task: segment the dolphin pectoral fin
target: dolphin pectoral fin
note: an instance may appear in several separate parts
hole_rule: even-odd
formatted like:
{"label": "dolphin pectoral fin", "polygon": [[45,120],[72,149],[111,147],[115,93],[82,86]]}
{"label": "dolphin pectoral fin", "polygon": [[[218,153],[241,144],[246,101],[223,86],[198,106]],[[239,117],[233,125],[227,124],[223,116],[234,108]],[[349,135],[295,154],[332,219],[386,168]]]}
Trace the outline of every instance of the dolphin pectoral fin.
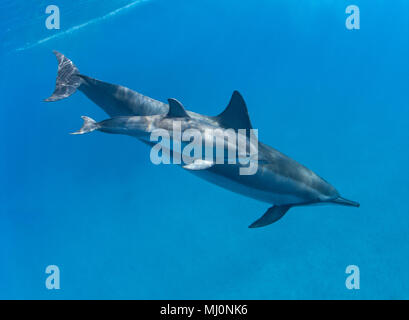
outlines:
{"label": "dolphin pectoral fin", "polygon": [[195,160],[191,163],[184,166],[183,167],[184,169],[191,170],[202,170],[207,169],[213,166],[215,164],[211,161],[210,161],[198,159],[196,160]]}
{"label": "dolphin pectoral fin", "polygon": [[278,206],[274,206],[269,208],[265,214],[260,218],[254,222],[248,227],[251,228],[257,228],[266,226],[275,222],[281,218],[290,208],[291,207],[290,205],[286,205]]}

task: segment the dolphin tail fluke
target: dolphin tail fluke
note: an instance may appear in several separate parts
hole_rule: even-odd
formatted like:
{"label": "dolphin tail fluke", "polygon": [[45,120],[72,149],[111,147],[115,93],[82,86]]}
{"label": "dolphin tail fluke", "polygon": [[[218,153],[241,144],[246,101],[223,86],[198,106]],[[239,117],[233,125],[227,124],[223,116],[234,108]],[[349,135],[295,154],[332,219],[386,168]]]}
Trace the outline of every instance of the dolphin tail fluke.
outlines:
{"label": "dolphin tail fluke", "polygon": [[56,51],[53,51],[57,58],[58,62],[58,67],[55,90],[52,95],[48,98],[44,100],[48,102],[61,100],[68,97],[72,95],[81,84],[82,80],[79,76],[79,72],[78,68],[74,65],[72,61],[67,58],[62,54]]}
{"label": "dolphin tail fluke", "polygon": [[336,204],[348,206],[359,207],[360,205],[359,203],[354,201],[350,200],[340,197],[339,197],[335,199],[331,201],[331,202]]}
{"label": "dolphin tail fluke", "polygon": [[98,129],[99,128],[98,123],[94,120],[86,116],[84,116],[80,117],[84,120],[83,126],[77,131],[70,134],[82,134],[91,132]]}
{"label": "dolphin tail fluke", "polygon": [[254,222],[248,227],[251,228],[257,228],[266,226],[273,223],[277,221],[284,216],[284,215],[291,207],[290,205],[286,205],[278,206],[274,206],[269,208],[265,214],[260,218]]}

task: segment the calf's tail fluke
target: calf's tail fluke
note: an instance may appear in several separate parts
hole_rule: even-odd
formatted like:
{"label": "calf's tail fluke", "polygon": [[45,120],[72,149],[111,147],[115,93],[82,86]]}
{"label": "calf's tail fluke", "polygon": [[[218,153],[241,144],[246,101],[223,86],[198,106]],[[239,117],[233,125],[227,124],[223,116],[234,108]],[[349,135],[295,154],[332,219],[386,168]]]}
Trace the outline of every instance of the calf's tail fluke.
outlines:
{"label": "calf's tail fluke", "polygon": [[348,206],[359,207],[360,205],[359,203],[354,201],[350,200],[340,197],[337,198],[331,201],[333,203]]}
{"label": "calf's tail fluke", "polygon": [[91,118],[85,116],[80,117],[84,120],[82,127],[77,131],[70,134],[82,134],[91,132],[98,129],[99,127],[97,122]]}
{"label": "calf's tail fluke", "polygon": [[72,95],[81,84],[82,80],[79,75],[79,71],[72,61],[67,58],[62,54],[56,51],[53,51],[57,58],[58,62],[58,67],[55,90],[52,95],[48,98],[44,100],[48,102],[61,100],[68,97]]}

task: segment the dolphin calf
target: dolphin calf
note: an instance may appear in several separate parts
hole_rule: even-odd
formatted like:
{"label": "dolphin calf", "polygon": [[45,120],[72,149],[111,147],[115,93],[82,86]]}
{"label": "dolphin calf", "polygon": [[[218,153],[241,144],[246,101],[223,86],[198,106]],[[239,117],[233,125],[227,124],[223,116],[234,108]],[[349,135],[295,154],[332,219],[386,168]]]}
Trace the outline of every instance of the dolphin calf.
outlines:
{"label": "dolphin calf", "polygon": [[[96,130],[108,133],[124,134],[135,137],[149,145],[153,145],[148,136],[156,129],[170,131],[176,121],[181,122],[182,132],[194,128],[202,132],[209,128],[218,129],[232,129],[236,132],[242,130],[251,131],[252,127],[246,104],[240,93],[234,92],[226,109],[219,116],[206,116],[186,110],[180,102],[174,99],[169,99],[167,104],[150,98],[124,87],[107,83],[82,75],[73,63],[61,53],[55,52],[58,62],[58,69],[56,87],[53,93],[46,101],[57,101],[70,96],[78,89],[106,112],[112,118],[99,122],[87,117],[83,117],[84,123],[81,129],[73,134],[82,134]],[[250,175],[242,175],[239,170],[245,165],[239,161],[233,163],[217,163],[212,160],[192,159],[190,164],[181,163],[184,169],[200,177],[224,188],[273,205],[258,219],[248,227],[253,228],[266,226],[280,219],[291,207],[318,204],[335,204],[348,206],[359,207],[359,203],[343,198],[335,188],[312,171],[278,151],[259,141],[254,142],[249,136],[245,136],[250,148],[257,149],[257,159],[248,158],[249,162],[257,160],[257,169],[255,173]]]}
{"label": "dolphin calf", "polygon": [[[99,122],[82,115],[84,122],[81,129],[71,134],[82,134],[98,130],[106,133],[127,135],[135,137],[150,145],[159,147],[152,148],[151,157],[160,160],[156,163],[171,163],[169,157],[172,150],[173,164],[182,164],[183,168],[189,170],[201,170],[210,168],[215,165],[226,164],[236,164],[243,175],[251,175],[256,174],[259,163],[263,161],[258,154],[258,142],[256,134],[240,131],[236,132],[231,129],[223,129],[216,125],[191,118],[181,103],[175,99],[169,99],[169,110],[166,114],[149,116],[119,116]],[[155,144],[155,142],[161,137],[161,141]],[[241,168],[248,168],[251,170],[241,170]]]}

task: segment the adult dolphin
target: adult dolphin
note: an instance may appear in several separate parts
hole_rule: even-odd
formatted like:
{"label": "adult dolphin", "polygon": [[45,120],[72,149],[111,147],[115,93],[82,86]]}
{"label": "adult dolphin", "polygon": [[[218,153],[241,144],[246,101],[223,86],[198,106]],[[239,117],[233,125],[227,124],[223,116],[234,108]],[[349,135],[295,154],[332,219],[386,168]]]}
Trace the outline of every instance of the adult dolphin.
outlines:
{"label": "adult dolphin", "polygon": [[[99,123],[85,116],[83,128],[77,133],[84,133],[95,130],[111,133],[121,133],[136,137],[147,143],[151,144],[146,138],[141,136],[141,132],[151,132],[146,128],[164,128],[169,130],[169,124],[176,118],[186,124],[185,129],[192,125],[196,128],[203,126],[228,129],[252,129],[246,105],[241,95],[235,90],[228,106],[219,116],[211,117],[202,115],[188,111],[176,100],[170,99],[168,105],[139,94],[127,88],[102,82],[80,74],[78,70],[71,61],[56,51],[55,53],[59,62],[56,88],[53,95],[45,101],[56,101],[67,97],[74,93],[77,88],[82,91],[93,101],[106,111],[112,118]],[[280,219],[291,207],[322,203],[336,204],[359,207],[359,203],[342,198],[334,187],[309,169],[269,146],[257,141],[258,155],[258,169],[254,175],[239,175],[240,164],[219,164],[211,163],[189,166],[184,166],[184,168],[213,183],[230,190],[274,205],[266,211],[264,215],[249,226],[251,228],[266,226]],[[144,129],[141,124],[145,125]]]}

